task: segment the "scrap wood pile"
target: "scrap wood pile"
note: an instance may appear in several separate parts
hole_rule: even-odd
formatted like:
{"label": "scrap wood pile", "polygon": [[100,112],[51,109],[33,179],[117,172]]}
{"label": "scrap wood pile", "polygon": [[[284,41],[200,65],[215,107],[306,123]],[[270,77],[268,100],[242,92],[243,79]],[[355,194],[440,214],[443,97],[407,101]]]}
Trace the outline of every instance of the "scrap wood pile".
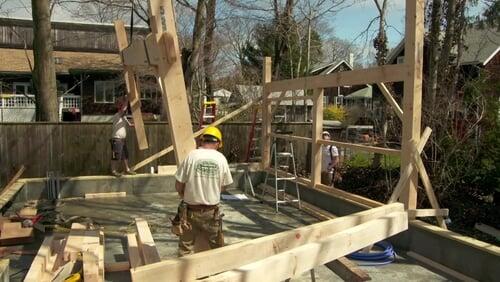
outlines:
{"label": "scrap wood pile", "polygon": [[83,224],[73,223],[70,231],[68,235],[60,234],[55,234],[45,238],[27,274],[24,281],[63,281],[69,277],[83,277],[85,281],[104,281],[104,233],[98,230],[89,228]]}
{"label": "scrap wood pile", "polygon": [[155,245],[153,238],[146,220],[137,217],[135,220],[136,229],[136,233],[130,233],[126,235],[127,241],[127,252],[129,257],[129,261],[116,262],[104,264],[104,232],[96,229],[89,225],[84,225],[80,223],[73,223],[70,232],[66,235],[59,233],[46,237],[41,246],[26,276],[24,281],[63,281],[69,278],[80,281],[82,277],[84,281],[104,281],[104,272],[130,271],[130,267],[136,267],[160,261],[160,257]]}

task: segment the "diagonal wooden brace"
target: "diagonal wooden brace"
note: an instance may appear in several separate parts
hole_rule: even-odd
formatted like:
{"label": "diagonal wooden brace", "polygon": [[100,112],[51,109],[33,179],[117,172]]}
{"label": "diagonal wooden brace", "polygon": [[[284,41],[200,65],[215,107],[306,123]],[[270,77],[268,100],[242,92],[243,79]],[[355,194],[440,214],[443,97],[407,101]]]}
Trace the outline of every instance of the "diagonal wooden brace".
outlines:
{"label": "diagonal wooden brace", "polygon": [[[131,108],[134,124],[138,145],[140,150],[148,149],[148,144],[143,121],[141,110],[141,105],[140,101],[139,92],[138,79],[136,79],[133,68],[129,66],[124,65],[124,76],[126,84],[127,90],[127,95]],[[117,20],[115,23],[115,29],[118,43],[120,51],[122,51],[127,47],[128,43],[126,35],[125,26],[123,21]]]}
{"label": "diagonal wooden brace", "polygon": [[[389,204],[390,203],[396,202],[404,188],[407,184],[412,173],[414,168],[416,167],[418,171],[430,203],[433,209],[440,209],[440,207],[433,189],[428,175],[420,155],[425,145],[429,138],[432,131],[429,127],[426,127],[418,144],[415,144],[414,149],[412,153],[412,163],[408,164],[405,168],[394,190],[394,191],[389,200]],[[445,229],[447,229],[446,225],[442,216],[436,216],[439,226]]]}

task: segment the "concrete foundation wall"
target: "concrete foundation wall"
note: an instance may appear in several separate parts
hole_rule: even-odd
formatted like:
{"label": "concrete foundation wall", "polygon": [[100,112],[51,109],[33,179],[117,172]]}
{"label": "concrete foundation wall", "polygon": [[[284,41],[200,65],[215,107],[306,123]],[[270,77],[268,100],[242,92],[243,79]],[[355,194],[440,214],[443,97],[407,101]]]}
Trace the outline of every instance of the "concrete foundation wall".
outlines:
{"label": "concrete foundation wall", "polygon": [[[497,281],[500,276],[500,248],[417,220],[411,222],[407,231],[391,238],[390,241],[400,250],[412,251],[474,279],[482,281]],[[144,175],[126,176],[119,178],[103,176],[78,177],[61,179],[61,198],[84,197],[85,193],[113,192],[122,191],[136,195],[151,193],[170,192],[175,192],[175,179],[173,175]],[[347,215],[367,209],[367,207],[346,199],[341,199],[326,192],[315,190],[299,185],[302,200],[314,205],[339,216]],[[45,179],[23,179],[25,184],[21,191],[15,196],[14,201],[22,201],[45,198],[47,194]],[[249,188],[248,181],[240,169],[233,168],[234,187],[238,187],[243,190]],[[254,187],[263,182],[265,173],[259,172],[251,172],[250,176]],[[287,193],[295,194],[295,183],[287,183]]]}

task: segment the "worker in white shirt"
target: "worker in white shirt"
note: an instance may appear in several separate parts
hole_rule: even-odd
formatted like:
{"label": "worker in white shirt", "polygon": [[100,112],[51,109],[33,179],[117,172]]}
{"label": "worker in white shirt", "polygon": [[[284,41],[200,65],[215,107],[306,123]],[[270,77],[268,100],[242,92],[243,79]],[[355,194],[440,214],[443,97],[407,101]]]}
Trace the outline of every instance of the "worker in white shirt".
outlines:
{"label": "worker in white shirt", "polygon": [[[333,186],[334,174],[339,161],[339,155],[337,147],[333,145],[322,145],[322,162],[321,179],[321,183],[329,186]],[[322,138],[326,140],[330,140],[331,138],[329,131],[322,131]]]}
{"label": "worker in white shirt", "polygon": [[130,122],[129,122],[126,116],[128,106],[128,102],[124,99],[120,99],[117,104],[118,109],[117,113],[113,117],[113,128],[112,135],[110,140],[111,144],[112,155],[111,168],[112,174],[117,177],[121,176],[121,172],[118,172],[118,167],[121,160],[125,169],[125,173],[132,175],[137,174],[132,170],[131,170],[128,164],[128,149],[126,144],[127,130],[128,126],[132,127],[134,125]]}
{"label": "worker in white shirt", "polygon": [[227,160],[223,154],[217,151],[222,145],[222,133],[215,127],[207,127],[204,132],[201,138],[201,147],[190,152],[180,165],[175,175],[176,179],[176,189],[182,200],[176,218],[172,220],[172,230],[175,234],[180,236],[179,241],[179,255],[182,256],[189,254],[194,253],[194,246],[197,238],[206,237],[211,248],[223,247],[224,243],[222,231],[222,216],[219,211],[219,205],[221,192],[229,185],[233,182]]}

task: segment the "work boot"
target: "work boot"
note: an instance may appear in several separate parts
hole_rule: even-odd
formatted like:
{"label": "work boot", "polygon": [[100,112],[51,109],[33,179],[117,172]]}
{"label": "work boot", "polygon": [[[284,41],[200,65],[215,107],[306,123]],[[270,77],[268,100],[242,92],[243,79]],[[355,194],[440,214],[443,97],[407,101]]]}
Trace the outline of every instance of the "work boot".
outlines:
{"label": "work boot", "polygon": [[117,177],[121,177],[122,175],[122,174],[114,170],[113,169],[112,174],[113,176]]}

